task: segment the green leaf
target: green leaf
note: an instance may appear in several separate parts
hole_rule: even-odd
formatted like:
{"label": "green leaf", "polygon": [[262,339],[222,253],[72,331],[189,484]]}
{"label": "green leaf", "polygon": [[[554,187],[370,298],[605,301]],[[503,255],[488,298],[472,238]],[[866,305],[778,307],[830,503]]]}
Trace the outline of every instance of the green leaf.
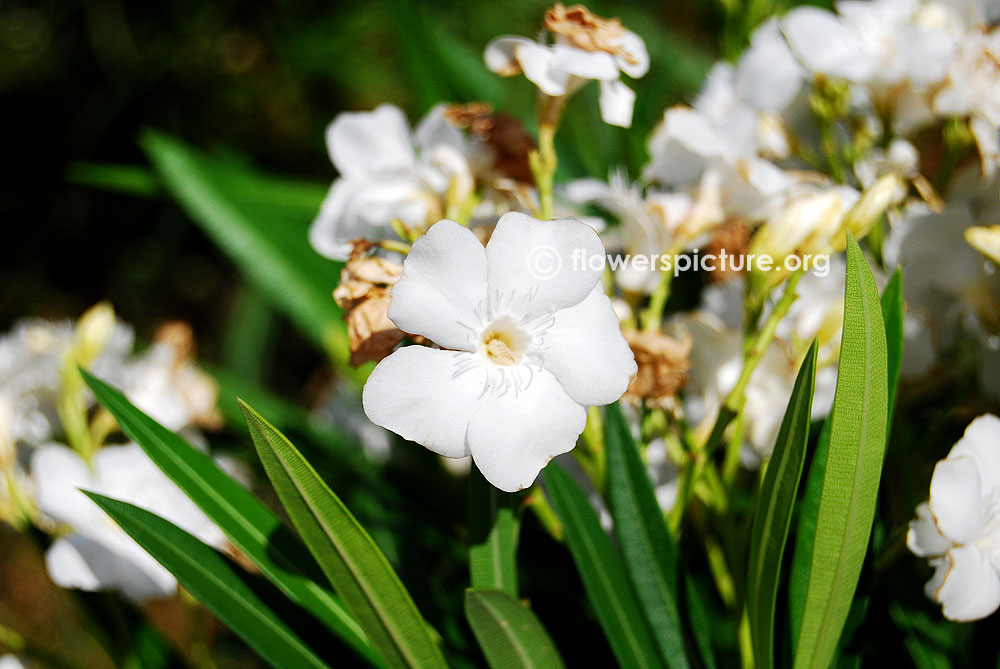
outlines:
{"label": "green leaf", "polygon": [[706,669],[716,669],[717,665],[712,645],[713,635],[713,622],[704,601],[703,596],[696,581],[689,573],[685,573],[683,577],[687,610],[694,643],[698,650],[702,665]]}
{"label": "green leaf", "polygon": [[138,507],[94,493],[83,491],[95,502],[144,549],[176,577],[178,581],[269,663],[278,668],[327,667],[325,663],[289,629],[281,619],[260,599],[232,566],[218,552],[171,523]]}
{"label": "green leaf", "polygon": [[607,406],[605,417],[605,440],[607,457],[609,504],[627,572],[651,630],[662,660],[667,667],[689,667],[685,649],[683,631],[678,606],[678,588],[677,547],[656,499],[652,484],[624,417],[617,403]]}
{"label": "green leaf", "polygon": [[880,299],[882,312],[885,325],[887,345],[887,379],[889,416],[888,423],[890,430],[895,406],[895,400],[902,363],[904,335],[904,307],[902,277],[902,269],[897,267],[885,289]]}
{"label": "green leaf", "polygon": [[445,661],[428,625],[385,557],[365,530],[291,443],[252,408],[241,402],[250,432],[266,472],[291,519],[326,575],[366,634],[380,656],[392,667],[446,667]]}
{"label": "green leaf", "polygon": [[554,508],[563,524],[566,540],[590,601],[620,665],[626,667],[662,667],[655,646],[621,560],[585,495],[567,473],[557,466],[549,466],[544,471],[545,487]]}
{"label": "green leaf", "polygon": [[516,507],[518,495],[501,492],[485,480],[477,468],[473,468],[469,476],[470,527],[471,531],[469,553],[470,581],[474,589],[490,589],[502,591],[513,597],[518,597],[518,577],[516,561],[516,554],[520,525]]}
{"label": "green leaf", "polygon": [[148,131],[142,137],[141,144],[166,189],[211,239],[233,259],[247,277],[275,308],[288,316],[305,335],[309,337],[335,360],[347,360],[346,326],[330,293],[338,283],[341,265],[319,256],[308,243],[308,227],[318,212],[326,190],[325,186],[266,176],[229,161],[210,157],[160,132]]}
{"label": "green leaf", "polygon": [[761,487],[753,520],[748,564],[746,606],[757,667],[767,669],[774,666],[774,632],[775,610],[783,557],[807,447],[814,389],[817,354],[817,345],[814,340],[799,370]]}
{"label": "green leaf", "polygon": [[824,669],[831,664],[851,605],[870,537],[886,444],[888,408],[886,333],[878,294],[872,274],[856,241],[848,233],[844,326],[829,444],[810,563],[809,581],[795,653],[794,666]]}
{"label": "green leaf", "polygon": [[494,669],[534,668],[541,669],[558,669],[564,666],[557,650],[548,634],[534,613],[518,600],[505,592],[489,589],[467,589],[465,597],[465,610],[468,621],[489,665]]}
{"label": "green leaf", "polygon": [[94,163],[78,162],[69,164],[65,177],[68,182],[121,193],[142,198],[153,198],[163,193],[156,175],[146,167],[137,165],[106,163]]}
{"label": "green leaf", "polygon": [[326,587],[317,582],[324,577],[316,565],[305,553],[301,544],[279,519],[247,490],[218,467],[209,456],[188,444],[184,439],[163,427],[136,408],[118,391],[81,369],[83,377],[99,401],[116,419],[127,436],[141,446],[154,463],[218,525],[237,548],[259,568],[261,572],[291,599],[308,611],[369,661],[377,662],[377,658],[356,621],[351,617],[340,600]]}

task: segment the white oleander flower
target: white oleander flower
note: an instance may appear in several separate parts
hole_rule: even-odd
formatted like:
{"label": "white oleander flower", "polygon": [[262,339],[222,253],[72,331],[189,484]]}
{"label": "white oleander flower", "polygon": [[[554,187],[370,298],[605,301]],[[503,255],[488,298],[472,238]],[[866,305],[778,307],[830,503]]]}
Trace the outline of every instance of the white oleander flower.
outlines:
{"label": "white oleander flower", "polygon": [[[636,94],[619,79],[622,72],[635,79],[644,76],[649,69],[649,57],[643,40],[636,34],[623,28],[617,19],[607,19],[594,15],[581,5],[566,8],[558,3],[547,12],[545,21],[546,31],[539,41],[517,36],[501,36],[488,44],[483,55],[488,68],[502,76],[513,76],[522,73],[547,96],[558,98],[571,95],[589,80],[600,81],[600,107],[603,120],[608,124],[629,128]],[[552,44],[547,44],[547,32],[555,36]]]}
{"label": "white oleander flower", "polygon": [[405,261],[402,277],[393,287],[388,317],[403,331],[424,336],[445,350],[419,346],[402,347],[377,365],[363,391],[365,413],[374,422],[447,458],[470,456],[488,481],[505,492],[528,488],[549,459],[572,449],[586,422],[586,406],[614,403],[624,392],[637,369],[610,302],[601,287],[605,250],[592,227],[572,219],[539,221],[518,212],[502,216],[485,248],[471,231],[448,219],[435,224],[416,242]]}
{"label": "white oleander flower", "polygon": [[918,0],[874,0],[870,2],[843,0],[836,3],[837,13],[813,7],[800,7],[792,10],[782,19],[781,28],[792,50],[801,62],[812,72],[861,84],[874,84],[887,87],[907,82],[921,89],[939,81],[944,77],[955,48],[955,41],[948,31],[922,21]]}
{"label": "white oleander flower", "polygon": [[155,343],[129,366],[122,383],[124,393],[135,406],[161,424],[173,431],[196,426],[217,427],[220,420],[217,408],[218,388],[213,378],[199,369],[178,348],[166,340]]}
{"label": "white oleander flower", "polygon": [[91,491],[133,504],[159,515],[212,546],[221,547],[226,542],[223,533],[148,457],[137,444],[106,447],[97,452],[90,467],[76,452],[60,444],[48,444],[35,449],[31,459],[31,472],[37,492],[39,509],[59,527],[66,526],[70,531],[55,540],[45,555],[49,575],[58,586],[91,591],[109,589],[119,591],[133,601],[170,596],[176,591],[176,579],[137,544],[94,503],[79,490]]}
{"label": "white oleander flower", "polygon": [[375,239],[395,237],[391,223],[396,219],[418,232],[445,215],[448,195],[459,205],[473,194],[475,163],[481,157],[459,129],[451,125],[444,117],[444,104],[433,108],[412,132],[404,113],[394,105],[384,104],[369,112],[347,112],[339,114],[326,129],[326,142],[330,157],[340,176],[335,180],[309,233],[310,243],[319,254],[338,260],[347,260],[352,247],[351,241],[358,238]]}
{"label": "white oleander flower", "polygon": [[977,620],[990,615],[1000,606],[1000,419],[990,413],[976,418],[967,428],[962,438],[954,445],[947,458],[937,463],[931,480],[929,501],[918,506],[916,519],[910,522],[906,544],[915,555],[928,558],[936,571],[925,587],[926,595],[941,605],[944,616],[950,620],[963,622]]}
{"label": "white oleander flower", "polygon": [[994,29],[987,32],[973,29],[962,38],[958,52],[944,85],[933,97],[934,111],[940,115],[969,117],[969,128],[976,142],[980,155],[983,175],[992,178],[1000,164],[1000,63],[1000,30]]}
{"label": "white oleander flower", "polygon": [[18,655],[8,653],[0,656],[0,669],[27,669],[27,666]]}

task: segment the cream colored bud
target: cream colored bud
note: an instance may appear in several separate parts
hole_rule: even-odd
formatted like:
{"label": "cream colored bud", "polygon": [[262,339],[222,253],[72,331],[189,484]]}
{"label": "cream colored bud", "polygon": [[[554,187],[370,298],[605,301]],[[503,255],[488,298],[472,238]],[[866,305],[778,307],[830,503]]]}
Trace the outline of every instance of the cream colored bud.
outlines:
{"label": "cream colored bud", "polygon": [[839,188],[830,189],[809,193],[792,198],[779,213],[767,221],[752,238],[748,252],[756,256],[769,255],[776,263],[793,254],[824,254],[829,249],[832,239],[841,228],[845,211],[856,197],[851,189]]}
{"label": "cream colored bud", "polygon": [[101,353],[109,341],[113,332],[115,324],[115,312],[110,303],[105,301],[97,304],[88,309],[79,319],[76,327],[74,347],[77,363],[86,366],[92,363]]}
{"label": "cream colored bud", "polygon": [[[847,213],[844,218],[843,229],[848,230],[858,239],[865,237],[889,208],[902,201],[906,192],[905,182],[898,174],[887,174],[879,179],[862,193],[861,197]],[[846,247],[846,235],[842,231],[837,240],[835,247],[840,250]]]}
{"label": "cream colored bud", "polygon": [[985,256],[994,263],[1000,265],[1000,225],[993,225],[991,226],[985,226],[971,227],[965,230],[965,237],[967,242],[974,248]]}

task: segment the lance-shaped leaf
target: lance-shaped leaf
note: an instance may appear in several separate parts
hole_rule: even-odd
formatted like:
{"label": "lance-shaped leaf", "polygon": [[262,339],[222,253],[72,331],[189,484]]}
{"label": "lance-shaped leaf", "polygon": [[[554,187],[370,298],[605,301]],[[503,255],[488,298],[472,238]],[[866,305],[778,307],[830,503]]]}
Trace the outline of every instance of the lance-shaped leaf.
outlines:
{"label": "lance-shaped leaf", "polygon": [[289,516],[328,578],[383,660],[391,667],[445,667],[445,661],[428,625],[382,552],[364,529],[296,448],[279,432],[249,406],[241,402],[251,435],[264,468]]}
{"label": "lance-shaped leaf", "polygon": [[902,365],[904,334],[904,307],[902,277],[902,268],[897,268],[883,292],[880,300],[886,332],[887,348],[887,386],[889,414],[888,426],[891,427],[895,404],[895,399]]}
{"label": "lance-shaped leaf", "polygon": [[371,662],[379,661],[359,626],[336,596],[322,583],[323,575],[314,561],[306,554],[300,541],[282,524],[280,520],[245,488],[220,469],[211,458],[134,407],[119,391],[81,369],[84,378],[101,404],[112,414],[128,437],[140,445],[154,463],[223,530],[232,543],[260,569],[262,573],[290,598],[312,614],[338,636]]}
{"label": "lance-shaped leaf", "polygon": [[127,503],[84,491],[127,533],[170,572],[198,599],[270,664],[279,668],[298,669],[307,667],[322,668],[327,666],[258,596],[233,567],[216,551],[188,533],[156,515]]}
{"label": "lance-shaped leaf", "polygon": [[515,598],[518,592],[518,581],[516,554],[520,525],[516,507],[518,495],[501,492],[486,481],[478,469],[473,468],[469,476],[470,538],[469,556],[470,580],[473,588],[500,590]]}
{"label": "lance-shaped leaf", "polygon": [[471,627],[490,666],[494,669],[559,669],[564,666],[559,654],[550,637],[534,613],[517,599],[502,591],[490,589],[468,589],[465,598],[465,613]]}
{"label": "lance-shaped leaf", "polygon": [[609,504],[627,572],[654,637],[662,660],[667,666],[680,668],[689,666],[678,604],[679,583],[677,563],[677,548],[657,502],[651,481],[621,410],[616,403],[607,407],[605,417],[605,441],[607,457]]}
{"label": "lance-shaped leaf", "polygon": [[339,310],[329,294],[339,281],[340,265],[319,256],[308,243],[308,226],[318,211],[326,190],[326,186],[267,176],[240,165],[203,154],[162,133],[148,131],[142,138],[142,146],[153,165],[162,185],[179,203],[188,214],[236,263],[247,277],[275,308],[283,312],[308,336],[337,360],[346,359],[346,329]]}
{"label": "lance-shaped leaf", "polygon": [[886,443],[888,407],[886,334],[878,292],[872,274],[856,241],[848,233],[844,323],[837,385],[831,422],[830,439],[811,554],[808,585],[795,653],[795,667],[827,668],[832,661],[851,605],[870,537]]}
{"label": "lance-shaped leaf", "polygon": [[765,669],[774,666],[774,630],[775,608],[784,551],[801,476],[808,439],[815,380],[817,345],[815,340],[810,347],[798,373],[761,486],[753,521],[748,564],[746,606],[757,667]]}
{"label": "lance-shaped leaf", "polygon": [[661,665],[651,633],[646,623],[620,557],[605,532],[584,493],[565,471],[557,466],[548,466],[544,472],[545,488],[562,523],[569,548],[585,589],[619,664],[624,667],[657,667]]}

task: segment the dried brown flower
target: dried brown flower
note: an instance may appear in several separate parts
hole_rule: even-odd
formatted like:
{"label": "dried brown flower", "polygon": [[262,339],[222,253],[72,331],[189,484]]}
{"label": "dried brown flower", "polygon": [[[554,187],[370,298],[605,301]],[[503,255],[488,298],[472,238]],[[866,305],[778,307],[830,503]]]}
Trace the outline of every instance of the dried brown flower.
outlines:
{"label": "dried brown flower", "polygon": [[632,330],[624,333],[634,355],[638,370],[622,400],[633,402],[645,401],[647,406],[664,408],[670,405],[687,380],[687,373],[690,368],[689,356],[692,346],[691,336],[685,333],[681,339],[670,337],[660,332]]}
{"label": "dried brown flower", "polygon": [[351,355],[349,363],[355,367],[370,361],[378,362],[389,355],[393,349],[406,335],[390,321],[387,314],[390,301],[390,288],[401,276],[402,266],[385,259],[370,255],[370,251],[377,246],[365,240],[355,240],[351,254],[341,274],[341,281],[333,293],[335,301],[344,311],[344,317],[347,323]]}
{"label": "dried brown flower", "polygon": [[[731,221],[716,227],[713,231],[709,240],[703,249],[704,254],[714,255],[718,258],[724,250],[728,257],[737,258],[746,254],[749,243],[751,228],[747,223],[740,221]],[[724,265],[720,260],[715,263],[715,269],[709,274],[712,282],[718,283],[733,279],[742,273],[733,269],[733,260],[727,260]],[[742,267],[744,263],[736,263]]]}
{"label": "dried brown flower", "polygon": [[535,142],[518,120],[504,113],[494,113],[490,105],[482,102],[475,102],[467,104],[454,104],[447,107],[444,113],[446,119],[455,126],[467,130],[475,137],[492,150],[494,157],[494,169],[502,175],[520,182],[533,184],[534,180],[529,163],[529,153],[536,148]]}
{"label": "dried brown flower", "polygon": [[582,5],[566,7],[558,3],[547,11],[545,18],[545,27],[550,31],[566,38],[570,44],[580,49],[591,52],[602,51],[622,58],[631,65],[639,63],[636,57],[621,45],[621,39],[627,34],[618,18],[607,19],[596,15]]}

